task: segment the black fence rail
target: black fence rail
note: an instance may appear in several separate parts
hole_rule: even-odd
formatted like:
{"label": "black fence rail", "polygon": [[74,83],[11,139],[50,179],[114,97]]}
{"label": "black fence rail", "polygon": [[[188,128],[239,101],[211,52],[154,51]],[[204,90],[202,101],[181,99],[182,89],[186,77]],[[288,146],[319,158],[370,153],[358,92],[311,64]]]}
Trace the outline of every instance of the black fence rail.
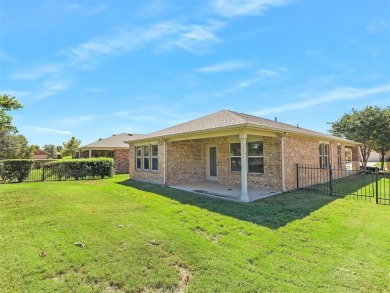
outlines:
{"label": "black fence rail", "polygon": [[354,197],[359,199],[372,200],[379,204],[390,204],[390,172],[382,172],[377,168],[371,168],[368,170],[349,170],[330,166],[327,168],[321,168],[317,166],[297,164],[296,167],[296,172],[297,190],[303,190],[301,189],[317,191],[334,196],[345,196]]}
{"label": "black fence rail", "polygon": [[[96,171],[89,168],[76,169],[72,169],[64,170],[62,166],[50,166],[51,160],[35,160],[27,172],[29,174],[21,181],[25,182],[54,181],[63,181],[82,180],[101,179],[111,177],[129,177],[129,173],[126,173],[114,170],[112,173],[112,176],[103,176],[97,175]],[[11,179],[5,175],[4,165],[3,167],[2,161],[0,161],[0,184],[9,183],[13,183],[20,182],[16,177]]]}

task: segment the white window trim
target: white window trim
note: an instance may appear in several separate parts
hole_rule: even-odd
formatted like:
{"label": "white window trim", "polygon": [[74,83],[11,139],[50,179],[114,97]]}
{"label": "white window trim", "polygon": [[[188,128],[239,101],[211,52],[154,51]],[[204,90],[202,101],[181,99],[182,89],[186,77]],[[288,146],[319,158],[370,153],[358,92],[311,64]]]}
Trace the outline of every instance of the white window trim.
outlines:
{"label": "white window trim", "polygon": [[[319,147],[323,146],[322,149],[322,156],[319,152],[318,156],[319,159],[322,158],[320,166],[320,168],[328,168],[331,163],[330,160],[330,143],[325,141],[320,141],[319,143]],[[328,152],[326,154],[326,150],[327,148]],[[323,163],[326,161],[326,165]],[[328,146],[328,148],[325,147]],[[325,159],[326,157],[326,160]]]}
{"label": "white window trim", "polygon": [[337,156],[337,163],[338,167],[342,167],[342,148],[341,144],[338,144],[336,148]]}
{"label": "white window trim", "polygon": [[[158,159],[159,161],[158,148],[159,148],[158,144],[151,144],[150,147],[150,170],[154,172],[158,172]],[[153,156],[153,152],[152,150],[153,146],[157,146],[157,155],[155,156]],[[153,169],[153,159],[157,159],[157,169]]]}
{"label": "white window trim", "polygon": [[[256,141],[248,141],[247,144],[247,152],[249,152],[249,143],[254,142],[261,142],[263,147],[263,155],[257,156],[249,156],[247,153],[247,163],[248,173],[255,174],[264,174],[264,145],[263,141],[259,141],[260,140]],[[249,158],[262,158],[263,160],[263,172],[249,172]]]}
{"label": "white window trim", "polygon": [[[138,170],[142,170],[142,163],[143,165],[142,155],[143,149],[142,151],[142,146],[135,146],[135,169]],[[137,148],[140,147],[141,149],[141,156],[138,156],[137,153]],[[141,165],[139,168],[137,165],[137,159],[140,158],[141,160]]]}
{"label": "white window trim", "polygon": [[[229,171],[232,172],[241,172],[241,170],[237,171],[233,171],[231,168],[231,158],[241,158],[241,155],[235,156],[231,156],[231,144],[238,144],[241,142],[234,140],[233,140],[229,142]],[[247,155],[246,157],[248,169],[247,172],[249,174],[259,174],[261,175],[265,173],[264,171],[262,172],[249,172],[249,158],[263,158],[263,167],[264,165],[264,150],[263,151],[263,155],[261,156],[251,156]],[[264,144],[263,140],[252,138],[252,139],[247,141],[247,150],[248,148],[248,144],[254,142],[262,142],[263,144],[263,148],[264,148]]]}
{"label": "white window trim", "polygon": [[[142,170],[146,171],[150,171],[151,164],[150,159],[150,154],[151,156],[150,149],[150,145],[142,145]],[[149,159],[149,164],[148,162],[149,168],[147,169],[144,168],[145,164],[145,158]],[[144,148],[147,147],[148,149],[149,155],[147,156],[144,155]]]}

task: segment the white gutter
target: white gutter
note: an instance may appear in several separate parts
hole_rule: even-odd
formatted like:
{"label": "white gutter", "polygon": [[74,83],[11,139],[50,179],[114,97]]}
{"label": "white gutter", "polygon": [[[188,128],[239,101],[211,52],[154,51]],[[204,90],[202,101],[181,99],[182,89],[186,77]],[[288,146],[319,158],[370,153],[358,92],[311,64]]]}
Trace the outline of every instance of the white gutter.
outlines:
{"label": "white gutter", "polygon": [[[198,130],[180,133],[152,136],[146,135],[137,139],[136,137],[130,141],[126,141],[123,143],[138,142],[149,141],[155,139],[162,139],[163,137],[168,138],[166,137],[172,138],[196,134],[208,134],[225,130],[238,130],[250,128],[267,131],[274,132],[282,134],[287,132],[299,136],[322,139],[327,140],[333,139],[342,142],[347,145],[357,146],[361,144],[356,142],[341,138],[336,137],[329,135],[321,133],[308,133],[297,130],[291,129],[285,130],[270,126],[260,126],[256,124],[250,123],[241,123],[243,124],[231,125],[203,130]],[[293,128],[295,127],[289,125]]]}
{"label": "white gutter", "polygon": [[164,163],[163,168],[163,185],[166,185],[166,142],[164,139],[163,152]]}
{"label": "white gutter", "polygon": [[285,166],[284,153],[284,138],[282,135],[281,140],[281,167],[282,183],[282,191],[284,192],[286,191],[285,186],[285,169],[284,164]]}

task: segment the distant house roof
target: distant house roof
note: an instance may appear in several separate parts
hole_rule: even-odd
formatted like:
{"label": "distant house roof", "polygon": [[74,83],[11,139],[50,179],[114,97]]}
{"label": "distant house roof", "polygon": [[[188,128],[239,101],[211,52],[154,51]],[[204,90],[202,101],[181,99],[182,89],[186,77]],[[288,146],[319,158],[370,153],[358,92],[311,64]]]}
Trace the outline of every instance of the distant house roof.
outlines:
{"label": "distant house roof", "polygon": [[128,148],[128,144],[124,143],[124,141],[128,141],[135,138],[136,137],[140,136],[139,134],[123,133],[122,133],[103,139],[99,139],[98,141],[79,147],[80,150],[87,149],[106,149],[104,148],[113,149]]}
{"label": "distant house roof", "polygon": [[52,155],[48,152],[41,150],[38,150],[34,151],[33,155],[45,155],[50,156]]}
{"label": "distant house roof", "polygon": [[131,141],[136,141],[160,138],[167,138],[181,135],[199,133],[209,131],[220,130],[232,128],[247,127],[252,127],[263,130],[274,132],[284,133],[308,136],[347,142],[353,145],[358,145],[359,143],[338,137],[287,124],[255,116],[228,110],[221,110],[221,111],[205,116],[161,130],[146,135],[142,135],[135,138]]}

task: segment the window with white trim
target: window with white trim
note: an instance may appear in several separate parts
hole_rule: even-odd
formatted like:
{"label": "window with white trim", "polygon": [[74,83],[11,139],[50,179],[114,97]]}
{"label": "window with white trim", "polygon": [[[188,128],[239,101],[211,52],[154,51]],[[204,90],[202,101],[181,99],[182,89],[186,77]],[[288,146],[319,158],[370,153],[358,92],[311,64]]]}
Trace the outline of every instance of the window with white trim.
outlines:
{"label": "window with white trim", "polygon": [[264,168],[263,147],[263,142],[261,141],[258,141],[254,142],[248,142],[248,147],[247,151],[248,155],[248,172],[251,173],[264,173]]}
{"label": "window with white trim", "polygon": [[230,146],[230,170],[233,171],[240,171],[241,169],[241,150],[240,143],[231,143]]}
{"label": "window with white trim", "polygon": [[319,146],[319,160],[320,168],[328,168],[329,164],[330,164],[329,157],[329,153],[330,147],[329,149],[329,144],[325,143],[320,143]]}
{"label": "window with white trim", "polygon": [[151,145],[151,170],[154,171],[158,171],[158,145]]}
{"label": "window with white trim", "polygon": [[137,146],[135,147],[136,157],[136,169],[140,169],[142,168],[141,163],[142,165],[142,150],[141,146]]}
{"label": "window with white trim", "polygon": [[143,150],[143,157],[142,155],[143,161],[143,170],[149,170],[149,160],[150,162],[149,153],[149,145],[144,145],[146,146],[142,146]]}
{"label": "window with white trim", "polygon": [[[254,142],[247,142],[247,151],[248,173],[264,173],[264,166],[263,145],[263,141],[256,141]],[[241,147],[240,143],[230,143],[230,171],[241,171]]]}
{"label": "window with white trim", "polygon": [[338,167],[341,167],[342,165],[341,150],[341,145],[337,145],[337,161]]}

